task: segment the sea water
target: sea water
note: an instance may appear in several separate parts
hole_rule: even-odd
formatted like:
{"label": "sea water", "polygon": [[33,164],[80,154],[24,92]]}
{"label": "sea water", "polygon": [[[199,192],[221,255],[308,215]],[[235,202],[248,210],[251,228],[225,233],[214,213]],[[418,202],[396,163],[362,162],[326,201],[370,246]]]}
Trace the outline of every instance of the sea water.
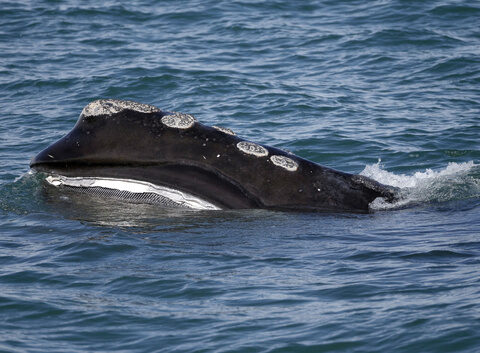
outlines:
{"label": "sea water", "polygon": [[[0,352],[478,352],[480,348],[480,51],[480,3],[469,1],[273,1],[81,1],[0,1]],[[84,105],[97,98],[128,99],[194,115],[201,123],[229,127],[243,138],[292,151],[299,156],[342,171],[361,174],[399,188],[404,198],[394,206],[376,201],[369,215],[272,212],[263,210],[194,211],[78,194],[47,187],[42,175],[29,173],[30,158],[71,129]]]}

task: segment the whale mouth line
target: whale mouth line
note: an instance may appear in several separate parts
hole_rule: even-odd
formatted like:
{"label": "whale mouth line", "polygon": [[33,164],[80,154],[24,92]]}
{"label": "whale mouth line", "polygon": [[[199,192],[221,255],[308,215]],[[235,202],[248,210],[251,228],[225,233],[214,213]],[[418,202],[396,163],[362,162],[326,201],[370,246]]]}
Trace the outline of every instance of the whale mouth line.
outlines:
{"label": "whale mouth line", "polygon": [[150,183],[149,182],[131,179],[100,177],[70,177],[53,174],[48,176],[44,179],[47,183],[55,187],[65,187],[78,191],[96,194],[107,197],[109,196],[137,202],[161,204],[167,207],[172,207],[185,208],[199,210],[221,210],[221,208],[205,200],[191,194],[175,189]]}

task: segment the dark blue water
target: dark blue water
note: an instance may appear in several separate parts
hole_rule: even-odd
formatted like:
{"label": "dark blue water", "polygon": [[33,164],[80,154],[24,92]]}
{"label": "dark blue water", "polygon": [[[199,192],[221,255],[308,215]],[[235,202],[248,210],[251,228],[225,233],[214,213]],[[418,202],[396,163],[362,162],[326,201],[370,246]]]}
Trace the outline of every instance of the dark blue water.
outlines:
{"label": "dark blue water", "polygon": [[[25,1],[0,1],[0,352],[476,352],[480,351],[480,29],[480,3],[468,1],[131,1],[127,2]],[[41,176],[28,173],[29,158],[71,129],[84,105],[97,98],[129,99],[195,115],[202,123],[230,127],[243,137],[285,149],[329,167],[365,175],[401,188],[406,199],[392,208],[377,202],[369,215],[284,213],[259,210],[205,212],[166,210],[151,206],[47,192]]]}

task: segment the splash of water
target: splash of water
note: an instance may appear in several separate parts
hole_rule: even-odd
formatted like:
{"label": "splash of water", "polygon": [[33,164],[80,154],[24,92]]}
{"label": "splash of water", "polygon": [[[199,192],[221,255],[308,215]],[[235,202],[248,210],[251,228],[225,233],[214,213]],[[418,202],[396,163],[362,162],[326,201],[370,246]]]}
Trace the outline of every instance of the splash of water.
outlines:
{"label": "splash of water", "polygon": [[400,190],[400,200],[392,204],[386,202],[382,199],[377,199],[370,205],[372,209],[377,210],[397,208],[420,203],[441,202],[478,197],[480,197],[480,165],[476,164],[472,161],[461,163],[457,163],[451,162],[444,168],[440,170],[427,169],[423,171],[416,172],[412,175],[396,174],[383,169],[380,159],[376,164],[366,165],[364,169],[360,174],[371,178],[381,183],[399,188]]}

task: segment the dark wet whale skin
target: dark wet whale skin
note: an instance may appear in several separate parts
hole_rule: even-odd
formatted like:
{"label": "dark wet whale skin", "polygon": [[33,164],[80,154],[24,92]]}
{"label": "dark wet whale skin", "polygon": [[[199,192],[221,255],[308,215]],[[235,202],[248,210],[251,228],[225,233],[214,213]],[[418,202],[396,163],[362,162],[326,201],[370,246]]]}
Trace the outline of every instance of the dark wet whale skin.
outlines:
{"label": "dark wet whale skin", "polygon": [[[269,155],[258,156],[246,153],[237,146],[244,139],[194,121],[191,127],[183,128],[173,127],[161,121],[163,116],[172,117],[170,112],[136,110],[133,102],[111,100],[93,102],[99,104],[122,103],[128,107],[112,113],[96,115],[86,115],[84,110],[73,129],[64,137],[39,153],[31,162],[31,168],[40,171],[67,176],[107,177],[140,180],[177,189],[200,197],[222,208],[232,209],[245,208],[261,208],[296,211],[351,212],[368,212],[370,203],[378,196],[390,201],[395,198],[395,190],[366,177],[342,172],[327,168],[279,149],[263,145],[255,145]],[[272,163],[275,158],[290,161],[297,167],[295,171]]]}

